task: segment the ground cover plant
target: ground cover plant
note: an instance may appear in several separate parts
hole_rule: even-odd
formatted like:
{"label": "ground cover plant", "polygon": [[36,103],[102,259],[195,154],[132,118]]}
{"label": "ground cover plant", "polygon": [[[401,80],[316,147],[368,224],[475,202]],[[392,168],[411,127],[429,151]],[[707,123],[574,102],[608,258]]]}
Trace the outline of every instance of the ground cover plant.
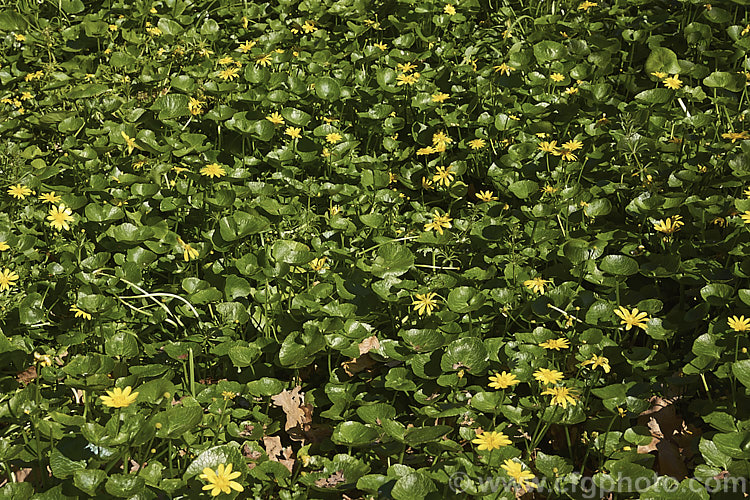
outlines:
{"label": "ground cover plant", "polygon": [[738,498],[750,471],[750,258],[750,135],[747,130],[750,20],[744,0],[709,3],[684,1],[316,0],[4,1],[0,10],[0,499],[114,498],[542,498],[679,499]]}

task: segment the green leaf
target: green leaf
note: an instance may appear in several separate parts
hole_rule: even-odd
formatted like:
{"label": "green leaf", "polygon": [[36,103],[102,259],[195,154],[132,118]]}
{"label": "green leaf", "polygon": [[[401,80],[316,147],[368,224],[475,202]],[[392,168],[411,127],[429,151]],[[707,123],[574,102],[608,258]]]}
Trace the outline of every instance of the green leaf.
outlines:
{"label": "green leaf", "polygon": [[405,246],[394,243],[390,243],[380,247],[372,266],[371,271],[374,275],[380,278],[397,277],[407,272],[414,265],[414,256],[410,250]]}
{"label": "green leaf", "polygon": [[663,104],[671,101],[674,95],[674,92],[665,88],[655,88],[643,91],[635,95],[635,100],[644,104]]}
{"label": "green leaf", "polygon": [[402,476],[397,480],[389,495],[395,500],[423,500],[429,493],[437,490],[432,480],[420,471],[416,471]]}
{"label": "green leaf", "polygon": [[573,471],[573,465],[569,460],[559,456],[553,455],[548,455],[542,452],[538,452],[536,455],[535,464],[538,470],[546,476],[550,478],[563,477]]}
{"label": "green leaf", "polygon": [[82,470],[77,470],[74,474],[74,483],[76,487],[91,496],[95,496],[96,491],[101,483],[107,478],[107,474],[104,470],[96,469],[84,469]]}
{"label": "green leaf", "polygon": [[86,464],[85,460],[74,460],[70,458],[60,450],[61,444],[57,447],[52,449],[49,455],[50,466],[53,476],[59,479],[65,479],[73,475],[76,471],[86,469]]}
{"label": "green leaf", "polygon": [[534,55],[540,65],[545,65],[546,62],[562,60],[567,51],[564,46],[560,43],[549,40],[545,40],[534,45],[533,49]]}
{"label": "green leaf", "polygon": [[732,298],[734,293],[734,289],[732,286],[718,283],[712,283],[701,288],[700,293],[702,298],[711,305],[722,306],[728,303]]}
{"label": "green leaf", "polygon": [[248,346],[234,346],[229,349],[228,355],[234,366],[241,368],[246,367],[251,365],[260,357],[261,353],[260,349],[254,345]]}
{"label": "green leaf", "polygon": [[122,331],[117,331],[110,337],[105,340],[105,351],[108,356],[120,356],[126,358],[134,357],[138,355],[139,351],[137,338],[133,334]]}
{"label": "green leaf", "polygon": [[354,421],[346,421],[337,425],[334,429],[331,439],[335,444],[356,447],[372,446],[379,435],[378,431],[362,423]]}
{"label": "green leaf", "polygon": [[484,294],[480,291],[471,287],[462,286],[462,287],[454,288],[449,294],[447,300],[448,307],[453,311],[459,313],[466,313],[477,310],[484,304],[485,300]]}
{"label": "green leaf", "polygon": [[31,498],[34,493],[34,489],[31,483],[25,482],[16,483],[10,482],[1,487],[0,488],[0,500],[27,500]]}
{"label": "green leaf", "polygon": [[43,298],[41,294],[37,292],[34,292],[27,295],[18,306],[19,313],[21,322],[28,325],[41,322],[45,318],[46,312],[43,303]]}
{"label": "green leaf", "polygon": [[527,180],[522,180],[514,182],[509,186],[509,190],[517,197],[521,199],[526,199],[533,193],[539,192],[539,185],[535,181]]}
{"label": "green leaf", "polygon": [[159,413],[154,417],[152,421],[154,425],[161,424],[161,428],[158,428],[156,432],[157,437],[171,439],[175,439],[180,437],[184,433],[195,429],[202,419],[203,415],[203,409],[199,406],[190,406],[186,407],[180,406],[176,406]]}
{"label": "green leaf", "polygon": [[678,74],[681,72],[681,68],[679,64],[677,55],[671,49],[664,47],[656,47],[651,52],[646,60],[644,68],[646,73],[650,75],[656,72],[661,72],[669,74]]}
{"label": "green leaf", "polygon": [[312,118],[310,114],[296,108],[284,108],[281,112],[282,117],[293,125],[304,127],[309,123]]}
{"label": "green leaf", "polygon": [[750,388],[750,359],[744,359],[736,362],[732,364],[732,372],[734,375],[745,387]]}
{"label": "green leaf", "polygon": [[629,276],[637,273],[639,268],[636,260],[630,257],[623,255],[606,255],[601,261],[599,265],[602,271],[619,276]]}
{"label": "green leaf", "polygon": [[310,250],[308,246],[298,242],[290,240],[277,240],[272,247],[272,254],[274,259],[289,264],[299,265],[308,263],[314,258],[314,254]]}
{"label": "green leaf", "polygon": [[249,235],[259,233],[267,229],[270,225],[270,221],[264,217],[259,215],[254,215],[241,211],[235,211],[232,215],[223,217],[219,222],[219,230],[222,238],[227,242],[231,242]]}
{"label": "green leaf", "polygon": [[235,275],[229,275],[227,278],[224,290],[227,301],[231,301],[239,297],[248,297],[254,289],[246,279]]}
{"label": "green leaf", "polygon": [[113,205],[100,205],[93,203],[89,203],[85,208],[85,214],[88,220],[94,222],[101,222],[120,219],[124,217],[124,213],[121,208]]}
{"label": "green leaf", "polygon": [[178,117],[187,116],[190,114],[188,106],[188,96],[183,94],[169,94],[157,98],[152,107],[152,109],[159,111],[158,116],[160,120],[173,119]]}
{"label": "green leaf", "polygon": [[323,76],[317,79],[315,83],[315,91],[317,96],[322,99],[329,101],[334,101],[339,99],[341,92],[338,82],[332,78]]}
{"label": "green leaf", "polygon": [[484,344],[478,339],[474,337],[467,337],[458,339],[449,344],[441,360],[441,367],[445,372],[452,371],[456,371],[465,368],[475,375],[479,375],[485,372],[489,364],[487,359],[488,355]]}
{"label": "green leaf", "polygon": [[734,92],[740,92],[746,87],[746,77],[742,74],[732,73],[728,72],[716,71],[703,79],[703,84],[712,88],[722,88]]}

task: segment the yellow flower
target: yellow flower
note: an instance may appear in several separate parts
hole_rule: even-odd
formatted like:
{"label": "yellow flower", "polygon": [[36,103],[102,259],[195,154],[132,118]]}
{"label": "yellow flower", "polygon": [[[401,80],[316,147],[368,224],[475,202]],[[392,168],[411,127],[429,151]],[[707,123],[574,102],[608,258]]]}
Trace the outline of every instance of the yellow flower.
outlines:
{"label": "yellow flower", "polygon": [[444,146],[453,142],[451,138],[447,134],[445,131],[440,131],[435,133],[434,133],[432,138],[433,146]]}
{"label": "yellow flower", "polygon": [[212,163],[203,167],[200,171],[200,174],[204,176],[215,177],[219,178],[225,175],[226,173],[225,169],[220,165],[216,163]]}
{"label": "yellow flower", "polygon": [[570,347],[569,339],[565,338],[559,338],[557,339],[550,339],[544,342],[537,344],[541,347],[551,350],[555,350],[559,351],[561,349],[566,349]]}
{"label": "yellow flower", "polygon": [[194,98],[190,96],[188,104],[188,109],[192,115],[200,115],[203,111],[203,106],[204,102]]}
{"label": "yellow flower", "polygon": [[429,179],[423,176],[421,181],[423,189],[428,190],[434,189],[434,187],[433,182]]}
{"label": "yellow flower", "polygon": [[410,63],[412,62],[409,62],[405,63],[398,63],[396,66],[396,70],[400,71],[404,73],[407,73],[411,71],[417,67],[417,65]]}
{"label": "yellow flower", "polygon": [[424,155],[432,154],[438,151],[435,148],[431,146],[426,146],[428,147],[421,148],[416,151],[417,156]]}
{"label": "yellow flower", "polygon": [[424,230],[426,231],[435,229],[439,234],[443,235],[443,228],[451,228],[452,226],[450,222],[452,219],[447,214],[441,215],[436,211],[433,215],[433,221],[425,225]]}
{"label": "yellow flower", "polygon": [[33,193],[31,189],[26,186],[21,184],[11,185],[8,189],[7,193],[18,199],[24,199]]}
{"label": "yellow flower", "polygon": [[478,450],[482,451],[486,450],[488,451],[512,444],[511,440],[506,435],[501,432],[489,431],[491,432],[484,432],[477,436],[472,442],[473,443],[479,445]]}
{"label": "yellow flower", "polygon": [[202,489],[206,491],[211,490],[211,496],[217,496],[221,493],[230,494],[232,489],[240,493],[244,490],[243,486],[233,480],[241,476],[239,471],[232,472],[233,463],[229,463],[228,465],[220,464],[216,471],[207,467],[203,469],[200,479],[207,481],[210,484],[204,485]]}
{"label": "yellow flower", "polygon": [[333,216],[339,214],[341,211],[340,206],[336,205],[329,207],[329,212],[331,216]]}
{"label": "yellow flower", "polygon": [[454,175],[451,171],[451,166],[446,167],[444,166],[438,166],[432,180],[436,182],[441,185],[448,186],[454,179]]}
{"label": "yellow flower", "polygon": [[297,127],[287,127],[284,133],[289,136],[291,137],[289,138],[296,139],[301,138],[301,128]]}
{"label": "yellow flower", "polygon": [[543,187],[540,190],[542,193],[551,195],[556,193],[558,190],[558,188],[548,184]]}
{"label": "yellow flower", "polygon": [[454,6],[450,4],[446,4],[444,8],[444,13],[449,15],[452,16],[456,14],[456,10]]}
{"label": "yellow flower", "polygon": [[438,294],[433,292],[425,294],[415,294],[415,299],[412,303],[413,309],[418,312],[421,317],[426,311],[427,316],[431,315],[433,309],[437,308],[437,301],[433,299]]}
{"label": "yellow flower", "polygon": [[127,386],[124,390],[116,387],[111,391],[107,391],[107,396],[99,396],[103,403],[103,404],[109,407],[119,408],[123,408],[127,407],[135,401],[139,393],[135,392],[131,393],[132,390],[132,386]]}
{"label": "yellow flower", "polygon": [[0,241],[0,251],[5,251],[9,249],[10,247],[7,243],[6,241]]}
{"label": "yellow flower", "polygon": [[197,259],[199,255],[199,251],[193,248],[190,244],[186,244],[182,239],[178,237],[177,239],[178,243],[182,246],[183,250],[183,257],[186,262],[193,259]]}
{"label": "yellow flower", "polygon": [[591,368],[594,369],[601,366],[605,373],[610,373],[610,366],[608,358],[594,354],[593,354],[591,358],[582,362],[581,365],[582,366],[592,365]]}
{"label": "yellow flower", "polygon": [[421,75],[417,72],[409,74],[402,73],[397,76],[397,86],[408,85],[412,85],[416,83],[419,79]]}
{"label": "yellow flower", "polygon": [[539,277],[535,277],[535,278],[523,281],[523,284],[526,288],[533,292],[544,294],[546,285],[552,281],[546,280]]}
{"label": "yellow flower", "polygon": [[0,275],[0,291],[5,291],[9,290],[12,285],[19,279],[19,275],[6,267]]}
{"label": "yellow flower", "polygon": [[218,75],[223,81],[232,80],[238,78],[239,68],[235,67],[230,67],[232,68],[227,68],[223,70],[219,71]]}
{"label": "yellow flower", "polygon": [[285,123],[285,121],[283,117],[278,112],[274,112],[267,116],[266,115],[266,119],[270,121],[272,124],[277,125],[281,125]]}
{"label": "yellow flower", "polygon": [[74,318],[78,318],[81,317],[87,320],[91,320],[92,319],[92,315],[87,312],[80,309],[77,305],[74,305],[69,308],[69,312],[74,312],[75,314]]}
{"label": "yellow flower", "polygon": [[491,191],[485,190],[487,191],[481,191],[477,193],[476,192],[476,197],[480,200],[486,202],[493,201],[497,201],[499,198],[495,196],[493,192]]}
{"label": "yellow flower", "polygon": [[578,88],[572,87],[568,87],[565,91],[566,94],[571,95],[578,93]]}
{"label": "yellow flower", "polygon": [[316,258],[312,260],[309,264],[312,270],[316,272],[318,272],[325,269],[328,269],[328,266],[324,265],[326,264],[327,257],[319,257],[321,258]]}
{"label": "yellow flower", "polygon": [[373,46],[383,51],[387,50],[388,46],[387,44],[380,42],[378,43],[374,43]]}
{"label": "yellow flower", "polygon": [[209,56],[214,54],[214,52],[206,48],[201,48],[198,50],[198,54],[202,57],[209,57]]}
{"label": "yellow flower", "polygon": [[581,149],[583,145],[583,143],[574,139],[563,144],[562,145],[561,147],[567,150],[571,151],[575,151]]}
{"label": "yellow flower", "polygon": [[477,150],[481,149],[485,147],[486,143],[483,139],[479,138],[472,140],[468,142],[468,144],[473,150]]}
{"label": "yellow flower", "polygon": [[61,229],[70,230],[69,222],[73,221],[72,211],[69,207],[65,207],[63,203],[56,207],[52,206],[47,217],[50,222],[50,226],[57,230],[63,230]]}
{"label": "yellow flower", "polygon": [[656,71],[658,72],[652,72],[651,75],[659,79],[663,79],[667,77],[669,75],[666,73]]}
{"label": "yellow flower", "polygon": [[524,470],[524,464],[519,461],[516,461],[512,459],[506,459],[501,466],[523,491],[526,492],[529,487],[536,488],[537,484],[529,481],[535,480],[535,475],[528,470]]}
{"label": "yellow flower", "polygon": [[575,399],[576,394],[570,389],[566,387],[551,387],[540,393],[543,395],[552,395],[551,403],[554,404],[559,405],[566,409],[568,404],[574,406],[578,405]]}
{"label": "yellow flower", "polygon": [[732,132],[728,133],[724,133],[722,134],[722,138],[727,139],[731,139],[732,143],[733,143],[737,140],[743,140],[750,139],[750,135],[749,137],[747,131],[743,131],[739,133]]}
{"label": "yellow flower", "polygon": [[266,55],[262,55],[257,58],[255,64],[264,67],[268,66],[272,64],[271,58],[271,54],[264,54]]}
{"label": "yellow flower", "polygon": [[678,79],[679,75],[673,75],[675,76],[665,78],[663,81],[664,86],[672,90],[676,90],[682,87],[683,82]]}
{"label": "yellow flower", "polygon": [[218,63],[222,65],[227,65],[232,64],[236,61],[230,56],[224,56],[218,60]]}
{"label": "yellow flower", "polygon": [[739,332],[746,331],[750,330],[750,318],[745,319],[744,315],[739,317],[733,316],[728,319],[728,326],[734,330]]}
{"label": "yellow flower", "polygon": [[571,151],[567,149],[563,149],[561,148],[553,152],[554,155],[559,156],[560,156],[567,161],[573,161],[577,160],[577,156]]}
{"label": "yellow flower", "polygon": [[510,66],[506,63],[504,62],[499,65],[493,67],[495,73],[499,72],[501,75],[505,73],[509,77],[511,72],[516,70],[516,68]]}
{"label": "yellow flower", "polygon": [[25,101],[33,98],[33,95],[29,92],[25,91],[21,93],[20,100]]}
{"label": "yellow flower", "polygon": [[554,73],[549,77],[555,82],[560,82],[564,80],[565,78],[562,74],[558,73]]}
{"label": "yellow flower", "polygon": [[256,44],[256,43],[257,42],[248,40],[244,42],[237,48],[244,53],[246,53],[250,51]]}
{"label": "yellow flower", "polygon": [[663,220],[659,220],[653,224],[655,230],[669,235],[679,231],[684,224],[681,220],[681,215],[676,215]]}
{"label": "yellow flower", "polygon": [[52,364],[52,360],[50,356],[45,354],[40,354],[36,352],[33,353],[33,354],[36,361],[43,366],[51,366]]}
{"label": "yellow flower", "polygon": [[629,312],[625,307],[621,306],[613,311],[622,321],[620,323],[626,325],[624,329],[629,330],[633,327],[637,327],[646,330],[647,328],[646,322],[649,315],[645,312],[639,312],[637,308],[634,308]]}
{"label": "yellow flower", "polygon": [[222,393],[221,394],[224,400],[233,400],[237,395],[237,393],[230,391],[222,391]]}
{"label": "yellow flower", "polygon": [[331,144],[334,144],[340,142],[343,138],[341,134],[335,132],[331,133],[330,133],[325,136],[327,142]]}
{"label": "yellow flower", "polygon": [[514,385],[520,383],[516,376],[503,371],[502,373],[495,373],[495,375],[489,377],[490,382],[489,387],[496,389],[505,389]]}
{"label": "yellow flower", "polygon": [[589,8],[592,7],[596,6],[598,4],[595,2],[591,2],[587,0],[583,2],[578,6],[578,10],[581,10],[588,11]]}
{"label": "yellow flower", "polygon": [[556,145],[558,141],[553,141],[549,142],[545,141],[541,141],[538,146],[538,149],[544,152],[549,153],[556,154],[558,150]]}
{"label": "yellow flower", "polygon": [[146,30],[150,35],[158,37],[162,34],[162,30],[160,28],[156,27],[147,27]]}
{"label": "yellow flower", "polygon": [[441,103],[445,102],[446,100],[450,98],[450,95],[446,93],[440,92],[431,95],[431,100],[432,102]]}
{"label": "yellow flower", "polygon": [[556,370],[552,370],[544,368],[541,368],[533,373],[534,378],[538,381],[546,385],[552,385],[557,383],[562,380],[564,376],[562,372]]}
{"label": "yellow flower", "polygon": [[16,41],[22,42],[26,40],[26,39],[25,35],[21,34],[16,34],[15,37]]}
{"label": "yellow flower", "polygon": [[122,137],[125,141],[127,147],[128,153],[128,154],[132,154],[133,150],[138,147],[135,142],[135,138],[132,138],[127,135],[124,131],[121,131],[121,135]]}

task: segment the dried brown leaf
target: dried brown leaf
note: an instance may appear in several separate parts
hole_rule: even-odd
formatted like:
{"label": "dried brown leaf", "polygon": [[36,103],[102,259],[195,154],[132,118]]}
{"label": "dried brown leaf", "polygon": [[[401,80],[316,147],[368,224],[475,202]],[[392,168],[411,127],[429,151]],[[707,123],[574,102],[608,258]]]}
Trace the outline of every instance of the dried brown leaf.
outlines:
{"label": "dried brown leaf", "polygon": [[372,350],[377,350],[380,348],[380,344],[378,338],[374,335],[364,339],[364,340],[360,342],[358,346],[359,348],[359,354],[362,355],[366,354]]}
{"label": "dried brown leaf", "polygon": [[315,481],[315,485],[322,488],[331,488],[337,486],[338,484],[345,483],[346,479],[344,475],[343,470],[338,470],[326,478],[321,478]]}
{"label": "dried brown leaf", "polygon": [[287,418],[285,425],[285,430],[287,431],[292,428],[299,426],[311,420],[306,420],[306,414],[302,407],[304,403],[303,394],[300,394],[301,386],[296,386],[291,392],[286,389],[280,393],[270,398],[275,406],[281,407]]}
{"label": "dried brown leaf", "polygon": [[37,373],[36,366],[32,365],[26,369],[18,373],[17,373],[16,377],[19,383],[23,384],[24,386],[28,385],[32,381],[37,378],[38,374]]}
{"label": "dried brown leaf", "polygon": [[341,366],[347,374],[347,375],[352,376],[357,373],[367,370],[371,369],[376,363],[368,354],[364,354],[359,357],[351,360],[352,361],[343,362]]}

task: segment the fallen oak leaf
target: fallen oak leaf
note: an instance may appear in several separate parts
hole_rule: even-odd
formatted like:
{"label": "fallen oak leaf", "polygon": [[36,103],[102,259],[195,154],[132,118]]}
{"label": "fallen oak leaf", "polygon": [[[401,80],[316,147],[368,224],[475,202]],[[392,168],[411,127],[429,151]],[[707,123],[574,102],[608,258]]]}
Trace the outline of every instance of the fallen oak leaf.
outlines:
{"label": "fallen oak leaf", "polygon": [[296,386],[291,392],[285,389],[280,393],[270,398],[275,406],[281,407],[287,418],[285,425],[285,431],[311,421],[311,410],[308,416],[303,408],[304,404],[304,394],[300,394],[301,386]]}

